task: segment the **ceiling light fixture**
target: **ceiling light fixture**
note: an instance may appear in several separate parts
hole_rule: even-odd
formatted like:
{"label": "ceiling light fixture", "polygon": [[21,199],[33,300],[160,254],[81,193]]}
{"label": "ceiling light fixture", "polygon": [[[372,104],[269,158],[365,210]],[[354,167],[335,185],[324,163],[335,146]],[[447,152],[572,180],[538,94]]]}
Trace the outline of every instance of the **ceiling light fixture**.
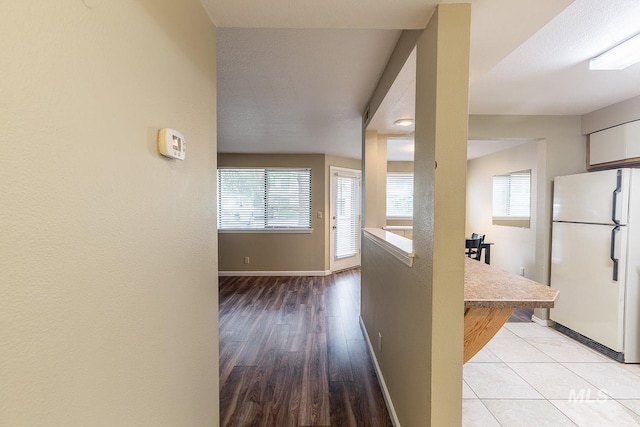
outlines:
{"label": "ceiling light fixture", "polygon": [[621,43],[608,50],[596,57],[590,60],[589,66],[590,70],[621,70],[640,61],[640,34],[637,34]]}
{"label": "ceiling light fixture", "polygon": [[406,118],[404,119],[400,119],[395,121],[394,124],[398,126],[406,127],[411,126],[414,124],[414,120],[412,119]]}

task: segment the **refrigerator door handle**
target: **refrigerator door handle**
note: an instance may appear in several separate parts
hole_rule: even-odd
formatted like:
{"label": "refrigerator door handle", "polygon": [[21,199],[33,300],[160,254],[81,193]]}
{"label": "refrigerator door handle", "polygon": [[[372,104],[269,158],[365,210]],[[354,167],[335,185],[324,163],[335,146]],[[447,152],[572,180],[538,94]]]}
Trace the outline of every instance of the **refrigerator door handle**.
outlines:
{"label": "refrigerator door handle", "polygon": [[611,241],[610,254],[610,258],[613,262],[613,281],[618,281],[618,267],[619,259],[615,257],[616,232],[620,230],[620,226],[615,226],[611,232]]}
{"label": "refrigerator door handle", "polygon": [[622,181],[621,170],[617,170],[617,185],[612,195],[612,222],[619,226],[620,222],[617,218],[617,203],[618,195],[621,191]]}

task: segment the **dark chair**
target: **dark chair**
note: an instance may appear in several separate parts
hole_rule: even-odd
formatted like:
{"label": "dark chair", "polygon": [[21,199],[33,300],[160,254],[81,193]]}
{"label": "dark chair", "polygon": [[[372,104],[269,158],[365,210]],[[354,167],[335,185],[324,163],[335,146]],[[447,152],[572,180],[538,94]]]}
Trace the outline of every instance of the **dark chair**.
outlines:
{"label": "dark chair", "polygon": [[476,233],[472,233],[471,238],[466,240],[466,255],[475,259],[476,260],[480,261],[482,253],[483,246],[485,235],[478,234]]}

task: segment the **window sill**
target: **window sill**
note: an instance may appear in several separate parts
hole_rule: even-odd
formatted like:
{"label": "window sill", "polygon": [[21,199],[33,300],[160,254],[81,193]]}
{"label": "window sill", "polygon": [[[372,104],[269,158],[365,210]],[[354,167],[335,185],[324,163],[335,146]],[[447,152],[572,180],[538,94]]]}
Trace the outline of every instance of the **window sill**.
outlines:
{"label": "window sill", "polygon": [[509,226],[521,228],[530,228],[530,218],[524,217],[492,217],[492,224],[494,225]]}
{"label": "window sill", "polygon": [[308,229],[217,229],[218,233],[227,234],[310,234],[313,232],[313,228]]}

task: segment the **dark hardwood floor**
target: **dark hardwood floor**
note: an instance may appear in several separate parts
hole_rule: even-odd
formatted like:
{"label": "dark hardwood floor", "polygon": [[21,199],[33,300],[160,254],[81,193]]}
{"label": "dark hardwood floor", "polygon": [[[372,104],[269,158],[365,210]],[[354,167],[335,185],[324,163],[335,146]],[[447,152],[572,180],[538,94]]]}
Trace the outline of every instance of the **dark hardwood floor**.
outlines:
{"label": "dark hardwood floor", "polygon": [[360,297],[360,271],[355,269],[324,277],[221,277],[219,285],[220,360],[220,413],[222,426],[392,426],[359,323]]}
{"label": "dark hardwood floor", "polygon": [[534,313],[534,309],[524,308],[516,309],[512,315],[508,320],[508,322],[516,322],[523,323],[532,322],[532,317]]}

